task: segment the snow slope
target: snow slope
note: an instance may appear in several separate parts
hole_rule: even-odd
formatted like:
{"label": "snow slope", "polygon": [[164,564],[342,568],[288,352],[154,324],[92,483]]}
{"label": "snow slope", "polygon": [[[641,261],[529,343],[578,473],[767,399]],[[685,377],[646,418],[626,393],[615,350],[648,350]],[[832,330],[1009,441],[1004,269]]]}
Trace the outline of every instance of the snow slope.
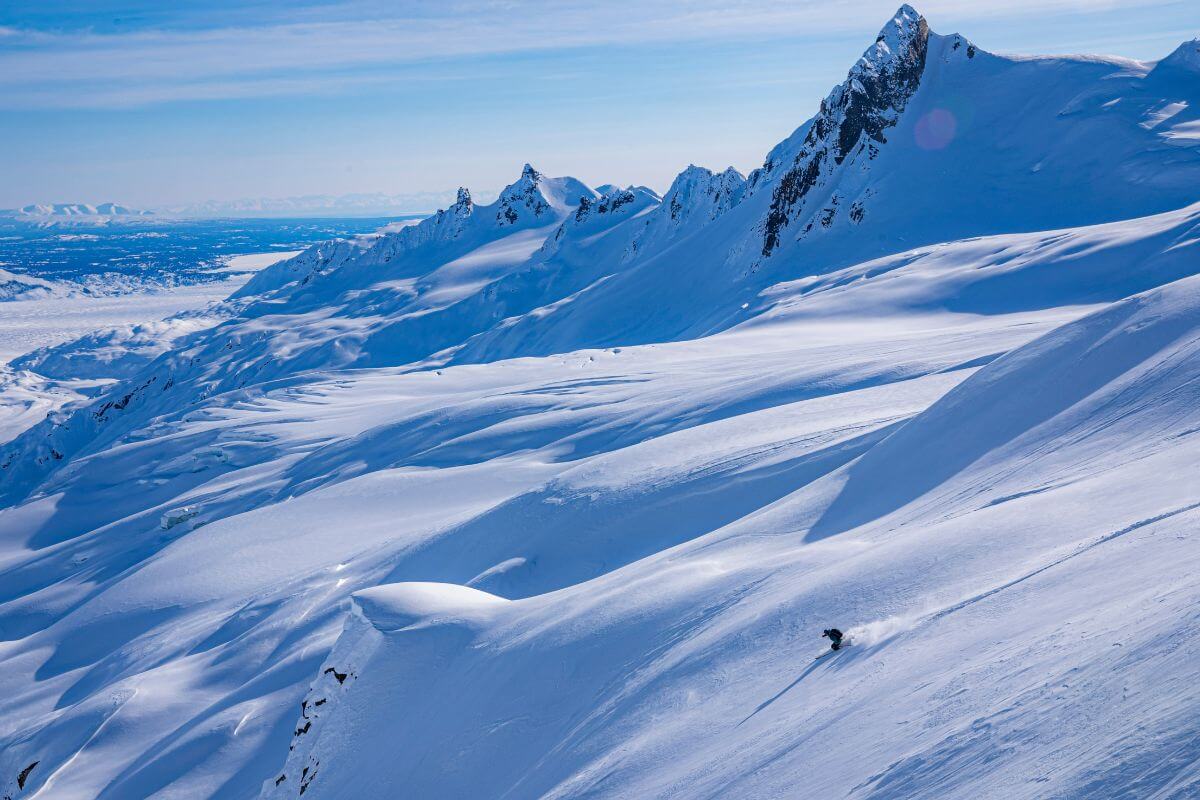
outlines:
{"label": "snow slope", "polygon": [[[1200,632],[1193,573],[1200,561],[1194,539],[1200,502],[1161,476],[1194,467],[1200,378],[1200,278],[1126,300],[1050,333],[982,369],[855,460],[715,531],[585,583],[518,600],[449,583],[399,583],[358,592],[346,627],[306,698],[282,780],[265,786],[264,797],[292,797],[306,782],[318,797],[377,797],[398,785],[419,796],[707,796],[982,797],[1184,797],[1200,790],[1194,742],[1200,698],[1194,687]],[[814,662],[815,632],[829,619],[851,619],[852,649]],[[594,470],[582,491],[615,488]]]}
{"label": "snow slope", "polygon": [[10,365],[0,364],[0,442],[8,442],[70,403],[83,403],[95,388],[95,382],[60,381],[51,379],[28,370],[13,369]]}
{"label": "snow slope", "polygon": [[[594,189],[529,167],[488,206],[461,190],[455,205],[413,226],[319,246],[257,274],[230,303],[230,318],[143,356],[122,337],[92,336],[67,351],[86,364],[123,364],[120,380],[73,413],[49,419],[0,448],[0,791],[17,798],[241,798],[488,797],[1186,798],[1200,794],[1196,499],[1192,477],[1200,451],[1200,271],[1192,64],[1187,46],[1156,65],[1102,58],[998,58],[959,36],[938,36],[906,5],[808,121],[749,176],[689,167],[662,198],[641,187]],[[850,632],[852,647],[829,656],[818,633],[833,624]]]}

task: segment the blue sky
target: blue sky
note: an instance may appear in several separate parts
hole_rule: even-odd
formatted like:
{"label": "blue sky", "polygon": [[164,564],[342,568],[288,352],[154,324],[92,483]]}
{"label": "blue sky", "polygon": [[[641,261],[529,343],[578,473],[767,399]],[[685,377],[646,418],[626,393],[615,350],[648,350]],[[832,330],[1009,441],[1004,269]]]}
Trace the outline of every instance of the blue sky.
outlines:
{"label": "blue sky", "polygon": [[[525,160],[551,174],[572,174],[591,183],[643,183],[661,190],[687,163],[753,169],[770,147],[807,118],[895,10],[897,1],[701,0],[622,2],[462,0],[303,2],[8,0],[0,5],[0,208],[28,203],[114,200],[140,206],[305,194],[448,192],[461,183],[486,193],[514,180]],[[1153,60],[1200,33],[1200,3],[1195,0],[938,0],[915,4],[938,33],[960,32],[986,49],[1001,52],[1102,52]]]}

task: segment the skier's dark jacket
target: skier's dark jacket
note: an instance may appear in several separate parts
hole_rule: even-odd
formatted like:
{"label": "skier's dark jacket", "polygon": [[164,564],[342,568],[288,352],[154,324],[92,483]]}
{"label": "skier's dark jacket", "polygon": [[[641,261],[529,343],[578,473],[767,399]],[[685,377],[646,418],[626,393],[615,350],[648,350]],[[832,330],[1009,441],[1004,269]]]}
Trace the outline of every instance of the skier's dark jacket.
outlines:
{"label": "skier's dark jacket", "polygon": [[823,632],[823,637],[827,637],[831,639],[833,649],[838,649],[843,638],[843,633],[834,627],[833,629],[828,629]]}

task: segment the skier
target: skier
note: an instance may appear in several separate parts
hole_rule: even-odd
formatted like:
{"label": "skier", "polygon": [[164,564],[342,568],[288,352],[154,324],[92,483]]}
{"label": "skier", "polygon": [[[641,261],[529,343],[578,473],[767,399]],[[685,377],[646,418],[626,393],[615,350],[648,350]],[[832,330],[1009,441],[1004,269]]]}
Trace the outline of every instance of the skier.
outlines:
{"label": "skier", "polygon": [[823,637],[831,639],[831,647],[834,651],[839,650],[842,645],[842,640],[844,636],[842,632],[835,628],[823,630]]}

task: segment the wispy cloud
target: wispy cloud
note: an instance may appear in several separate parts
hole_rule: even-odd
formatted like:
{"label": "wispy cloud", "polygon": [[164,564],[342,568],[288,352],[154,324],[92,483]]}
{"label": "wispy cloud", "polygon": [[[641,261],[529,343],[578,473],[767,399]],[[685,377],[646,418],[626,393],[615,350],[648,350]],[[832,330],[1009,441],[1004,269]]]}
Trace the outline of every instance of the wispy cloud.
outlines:
{"label": "wispy cloud", "polygon": [[[298,12],[290,23],[266,16],[223,27],[158,25],[117,34],[86,29],[47,30],[0,27],[0,107],[108,106],[141,105],[175,100],[235,98],[325,91],[395,79],[379,72],[422,63],[575,48],[758,37],[818,37],[881,24],[894,10],[895,0],[780,3],[775,0],[687,0],[683,2],[553,2],[513,3],[478,0],[445,4],[412,3],[397,12],[393,4],[354,2],[309,7]],[[965,12],[958,0],[933,0],[920,9],[936,22],[939,14],[960,18],[1054,11],[1074,11],[1153,4],[1153,0],[978,0]]]}

